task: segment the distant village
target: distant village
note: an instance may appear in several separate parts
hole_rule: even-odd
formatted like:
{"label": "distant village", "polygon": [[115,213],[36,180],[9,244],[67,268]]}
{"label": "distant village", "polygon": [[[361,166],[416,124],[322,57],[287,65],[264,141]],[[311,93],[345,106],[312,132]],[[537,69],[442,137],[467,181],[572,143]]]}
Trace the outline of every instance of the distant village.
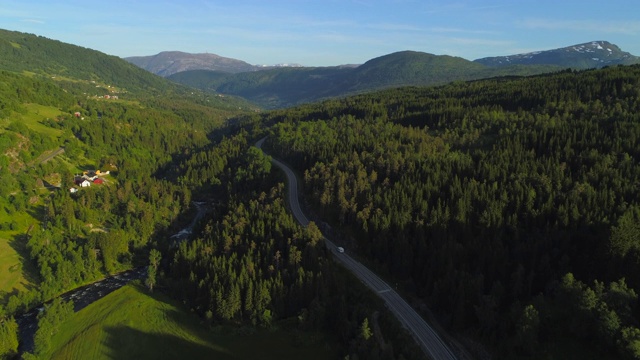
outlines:
{"label": "distant village", "polygon": [[101,170],[96,170],[94,171],[84,171],[82,175],[76,175],[74,178],[74,182],[75,186],[70,188],[69,190],[71,194],[78,192],[80,187],[81,188],[89,187],[93,184],[98,185],[104,184],[104,179],[100,177],[103,176],[110,175],[110,171],[101,172]]}

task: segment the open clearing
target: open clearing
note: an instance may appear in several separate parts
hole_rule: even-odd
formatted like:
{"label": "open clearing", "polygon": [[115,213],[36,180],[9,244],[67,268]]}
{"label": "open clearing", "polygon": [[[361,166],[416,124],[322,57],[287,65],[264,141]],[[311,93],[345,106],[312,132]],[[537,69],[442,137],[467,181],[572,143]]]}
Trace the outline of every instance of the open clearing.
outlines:
{"label": "open clearing", "polygon": [[52,128],[41,123],[42,120],[48,119],[54,119],[63,113],[58,109],[54,107],[35,104],[25,104],[24,106],[27,110],[26,114],[17,115],[24,123],[28,127],[32,130],[49,136],[52,138],[56,138],[62,134],[62,131],[57,129]]}
{"label": "open clearing", "polygon": [[22,275],[22,259],[19,253],[12,248],[10,244],[11,240],[5,237],[6,232],[0,232],[0,295],[4,295],[0,299],[0,303],[6,301],[5,295],[12,292],[24,290],[27,283],[25,278]]}
{"label": "open clearing", "polygon": [[[37,271],[31,263],[24,257],[28,257],[28,252],[26,248],[26,239],[23,235],[31,224],[36,220],[26,213],[14,213],[10,215],[6,213],[3,207],[0,211],[0,223],[6,224],[15,223],[15,230],[0,230],[0,304],[7,300],[7,295],[17,291],[22,291],[32,284],[28,279],[37,276]],[[0,206],[7,204],[0,199]]]}
{"label": "open clearing", "polygon": [[60,359],[217,359],[337,359],[335,344],[323,334],[284,329],[270,331],[261,329],[239,329],[232,327],[219,327],[211,330],[204,326],[199,318],[184,309],[181,304],[159,293],[150,294],[140,285],[127,285],[90,305],[76,314],[63,325],[58,333],[52,337],[52,350],[43,358]]}

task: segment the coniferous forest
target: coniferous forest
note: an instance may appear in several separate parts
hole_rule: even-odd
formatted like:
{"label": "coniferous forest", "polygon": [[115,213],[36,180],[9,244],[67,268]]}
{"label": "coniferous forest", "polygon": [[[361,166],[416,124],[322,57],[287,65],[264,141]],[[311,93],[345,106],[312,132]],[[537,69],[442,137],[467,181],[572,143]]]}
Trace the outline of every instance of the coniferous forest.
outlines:
{"label": "coniferous forest", "polygon": [[[144,281],[150,291],[161,291],[181,300],[211,328],[219,325],[272,327],[285,326],[307,331],[325,331],[342,347],[336,352],[363,357],[419,358],[421,352],[388,313],[348,273],[332,264],[317,227],[302,228],[285,209],[284,182],[261,151],[251,146],[254,141],[246,131],[236,129],[246,103],[235,99],[222,99],[166,83],[164,89],[154,88],[152,93],[132,87],[132,92],[99,82],[0,71],[2,137],[0,163],[1,229],[13,237],[8,242],[25,259],[18,269],[28,286],[0,293],[0,358],[14,358],[25,339],[19,339],[17,320],[24,313],[45,303],[31,347],[21,354],[24,358],[42,357],[53,352],[51,339],[70,316],[70,303],[49,302],[65,292],[119,272],[148,265],[148,273]],[[171,238],[196,216],[192,202],[205,202],[209,210],[188,242]],[[103,184],[70,192],[79,173],[87,169],[110,170]],[[104,92],[121,95],[114,100],[92,94]],[[59,154],[45,161],[47,153]]]}
{"label": "coniferous forest", "polygon": [[[2,233],[14,236],[10,243],[24,256],[25,289],[0,293],[0,358],[16,356],[19,342],[16,316],[73,288],[127,269],[147,267],[146,288],[171,295],[202,319],[204,326],[275,327],[285,324],[306,331],[321,331],[335,338],[340,354],[351,359],[417,359],[424,355],[377,298],[333,260],[322,239],[327,235],[387,280],[426,318],[435,322],[473,358],[522,359],[584,358],[640,359],[640,151],[640,66],[623,66],[577,72],[568,70],[548,75],[497,78],[432,87],[404,87],[267,112],[247,111],[238,104],[151,78],[138,82],[131,76],[121,99],[112,102],[88,94],[99,85],[19,72],[0,72],[0,212]],[[304,206],[315,222],[302,228],[288,211],[284,176],[254,144],[266,135],[265,151],[295,167],[303,183]],[[48,353],[49,337],[72,314],[69,303],[54,302],[44,308],[31,357]],[[76,171],[88,168],[112,171],[106,184],[70,193]],[[187,239],[171,237],[195,218],[194,202],[205,203],[206,210]],[[117,82],[119,70],[104,59],[109,79]],[[42,156],[60,147],[65,153],[45,162]],[[16,37],[10,45],[16,55],[25,46]]]}
{"label": "coniferous forest", "polygon": [[343,230],[345,245],[352,247],[374,267],[399,283],[407,294],[430,305],[439,321],[454,333],[484,342],[500,357],[528,356],[536,359],[583,346],[605,358],[634,358],[640,356],[640,335],[637,291],[640,287],[640,165],[640,68],[636,66],[577,72],[567,71],[548,76],[497,79],[455,84],[434,88],[405,88],[343,99],[268,114],[264,120],[273,124],[268,142],[273,152],[295,166],[304,176],[305,192],[322,219]]}

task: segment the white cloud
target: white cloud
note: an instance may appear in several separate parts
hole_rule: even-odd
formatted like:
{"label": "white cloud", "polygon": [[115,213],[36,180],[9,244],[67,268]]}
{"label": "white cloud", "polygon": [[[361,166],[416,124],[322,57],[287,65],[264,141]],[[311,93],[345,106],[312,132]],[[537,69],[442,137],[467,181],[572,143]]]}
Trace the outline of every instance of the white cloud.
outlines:
{"label": "white cloud", "polygon": [[44,24],[45,22],[41,20],[33,19],[22,19],[24,20],[20,20],[23,22],[39,24]]}

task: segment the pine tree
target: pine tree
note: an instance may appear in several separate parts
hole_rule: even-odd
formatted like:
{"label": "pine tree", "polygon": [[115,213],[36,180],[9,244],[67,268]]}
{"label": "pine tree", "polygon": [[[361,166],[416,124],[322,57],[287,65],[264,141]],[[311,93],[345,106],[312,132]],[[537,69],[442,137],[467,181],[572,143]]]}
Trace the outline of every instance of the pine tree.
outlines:
{"label": "pine tree", "polygon": [[369,340],[372,337],[373,333],[369,326],[369,322],[368,318],[365,318],[362,323],[360,327],[360,335],[365,341]]}

